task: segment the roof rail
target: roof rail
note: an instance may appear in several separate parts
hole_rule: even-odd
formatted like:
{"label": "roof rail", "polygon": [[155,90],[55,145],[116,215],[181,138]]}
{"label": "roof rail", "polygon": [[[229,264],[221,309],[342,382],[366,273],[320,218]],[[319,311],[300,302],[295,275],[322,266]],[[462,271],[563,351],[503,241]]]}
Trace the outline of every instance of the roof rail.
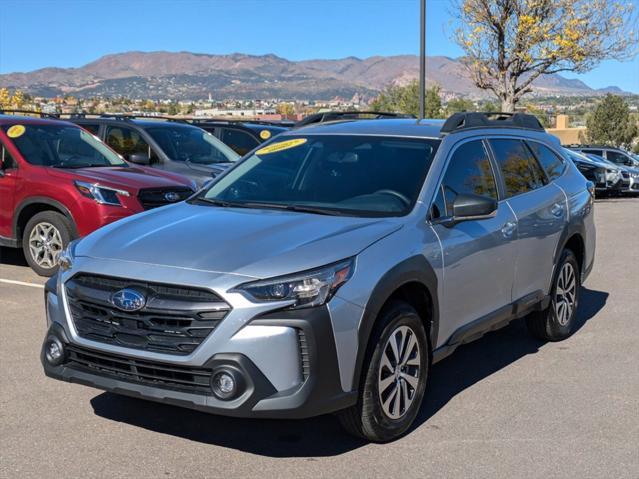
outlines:
{"label": "roof rail", "polygon": [[266,120],[244,119],[211,118],[195,118],[191,117],[189,118],[180,118],[183,120],[194,124],[207,123],[219,123],[230,124],[245,123],[269,126],[288,127],[294,126],[295,122],[288,120]]}
{"label": "roof rail", "polygon": [[0,114],[6,114],[10,115],[19,114],[25,114],[36,115],[42,118],[58,119],[57,114],[54,114],[42,112],[28,110],[16,109],[0,109]]}
{"label": "roof rail", "polygon": [[329,111],[331,112],[318,113],[310,115],[301,120],[294,125],[294,128],[298,128],[307,125],[327,122],[341,120],[376,119],[401,118],[415,118],[414,115],[390,112],[368,111]]}
{"label": "roof rail", "polygon": [[[154,119],[179,122],[183,123],[187,121],[185,119],[159,115],[142,115],[123,113],[104,113],[98,115],[98,118],[112,118],[120,120],[148,119]],[[85,116],[87,114],[81,114]]]}
{"label": "roof rail", "polygon": [[617,149],[623,149],[618,147],[610,145],[600,144],[569,144],[567,145],[563,145],[567,148],[597,148],[602,149],[600,148]]}
{"label": "roof rail", "polygon": [[439,132],[443,135],[475,128],[510,128],[525,129],[539,131],[545,131],[538,119],[533,115],[521,113],[483,112],[461,112],[452,114],[446,121]]}

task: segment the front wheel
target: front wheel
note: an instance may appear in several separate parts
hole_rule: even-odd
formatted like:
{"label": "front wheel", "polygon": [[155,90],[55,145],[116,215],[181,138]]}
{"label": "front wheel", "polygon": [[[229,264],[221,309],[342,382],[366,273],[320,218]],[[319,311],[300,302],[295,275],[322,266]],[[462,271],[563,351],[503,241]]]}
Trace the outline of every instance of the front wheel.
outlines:
{"label": "front wheel", "polygon": [[568,337],[573,332],[581,286],[579,264],[572,250],[566,249],[562,254],[558,263],[551,291],[551,301],[549,307],[545,310],[532,313],[525,320],[530,333],[536,338],[546,341],[559,341]]}
{"label": "front wheel", "polygon": [[339,413],[340,423],[350,434],[376,442],[388,442],[400,437],[409,429],[418,414],[425,392],[430,365],[430,348],[423,322],[413,307],[403,302],[394,302],[383,309],[371,338],[371,346],[366,359],[363,379],[357,405]]}
{"label": "front wheel", "polygon": [[67,219],[62,214],[52,211],[44,211],[33,216],[27,223],[23,235],[22,241],[25,258],[32,269],[41,276],[51,276],[57,272],[59,255],[72,239],[72,229]]}

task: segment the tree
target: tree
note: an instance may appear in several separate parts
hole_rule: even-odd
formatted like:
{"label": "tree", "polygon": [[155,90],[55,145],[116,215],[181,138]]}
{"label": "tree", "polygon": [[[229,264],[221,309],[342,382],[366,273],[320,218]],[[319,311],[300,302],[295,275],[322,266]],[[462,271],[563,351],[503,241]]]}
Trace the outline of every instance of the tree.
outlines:
{"label": "tree", "polygon": [[532,104],[527,104],[526,109],[527,113],[531,114],[537,117],[537,118],[541,123],[544,128],[552,128],[552,120],[546,112]]}
{"label": "tree", "polygon": [[[393,112],[411,114],[417,116],[419,115],[419,82],[415,80],[404,86],[396,85],[390,85],[375,98],[370,104],[370,108],[375,111]],[[440,88],[437,84],[432,87],[427,89],[425,93],[426,102],[425,115],[426,118],[442,118],[442,109],[440,95]]]}
{"label": "tree", "polygon": [[13,107],[17,109],[21,109],[23,106],[25,101],[23,92],[20,90],[15,90],[14,93],[11,98],[10,103]]}
{"label": "tree", "polygon": [[10,97],[9,90],[6,88],[0,88],[0,109],[6,109],[10,108]]}
{"label": "tree", "polygon": [[588,140],[593,143],[630,148],[634,140],[639,134],[639,129],[635,120],[631,116],[627,102],[620,96],[609,94],[608,93],[596,107],[593,113],[588,116],[586,124]]}
{"label": "tree", "polygon": [[566,71],[585,72],[597,66],[602,60],[610,58],[620,60],[632,58],[636,54],[639,43],[639,30],[631,2],[619,0],[456,0],[454,13],[456,21],[455,39],[466,54],[465,63],[476,86],[494,92],[502,104],[502,111],[512,112],[522,96],[531,91],[531,85],[541,75]]}
{"label": "tree", "polygon": [[446,106],[446,111],[448,116],[454,113],[458,112],[475,111],[476,109],[474,102],[470,100],[462,98],[456,98],[449,101]]}
{"label": "tree", "polygon": [[291,103],[279,103],[276,108],[276,112],[281,115],[286,116],[290,116],[295,114],[295,109],[293,104]]}

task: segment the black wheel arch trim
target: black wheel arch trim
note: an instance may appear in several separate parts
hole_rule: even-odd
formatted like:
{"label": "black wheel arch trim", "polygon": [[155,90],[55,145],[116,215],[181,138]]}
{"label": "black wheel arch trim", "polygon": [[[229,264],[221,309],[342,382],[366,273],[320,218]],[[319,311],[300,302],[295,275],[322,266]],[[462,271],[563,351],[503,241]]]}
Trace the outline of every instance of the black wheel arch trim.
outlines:
{"label": "black wheel arch trim", "polygon": [[76,223],[69,209],[61,203],[57,201],[47,197],[34,196],[25,199],[19,204],[14,213],[12,229],[15,240],[19,242],[21,238],[18,234],[18,220],[23,210],[27,207],[34,204],[43,204],[60,211],[70,222],[73,237],[78,237]]}
{"label": "black wheel arch trim", "polygon": [[586,232],[584,222],[571,221],[564,229],[557,244],[553,259],[553,263],[556,267],[558,263],[562,253],[568,242],[573,236],[578,235],[581,239],[584,249],[583,253],[584,257],[582,259],[584,264],[579,265],[583,272],[589,266],[585,264],[586,260],[586,251],[588,246],[586,243]]}
{"label": "black wheel arch trim", "polygon": [[375,323],[382,308],[395,291],[409,283],[418,283],[423,285],[429,293],[431,302],[431,318],[421,318],[430,321],[429,337],[431,344],[431,349],[435,348],[437,344],[439,324],[438,283],[437,277],[433,269],[424,256],[415,255],[399,263],[386,273],[382,277],[374,287],[364,311],[358,333],[358,349],[353,379],[353,388],[359,388],[362,374],[363,364],[369,349],[369,342]]}

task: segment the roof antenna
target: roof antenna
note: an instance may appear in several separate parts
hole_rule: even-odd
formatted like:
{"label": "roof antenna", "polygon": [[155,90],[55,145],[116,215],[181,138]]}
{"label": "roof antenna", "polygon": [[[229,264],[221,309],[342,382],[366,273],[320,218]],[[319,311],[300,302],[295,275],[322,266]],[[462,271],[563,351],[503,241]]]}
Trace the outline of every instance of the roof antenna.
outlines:
{"label": "roof antenna", "polygon": [[418,122],[425,118],[425,96],[426,80],[425,76],[426,62],[426,37],[425,33],[426,27],[426,0],[420,0],[420,69],[419,90],[420,88],[419,97],[419,115]]}

